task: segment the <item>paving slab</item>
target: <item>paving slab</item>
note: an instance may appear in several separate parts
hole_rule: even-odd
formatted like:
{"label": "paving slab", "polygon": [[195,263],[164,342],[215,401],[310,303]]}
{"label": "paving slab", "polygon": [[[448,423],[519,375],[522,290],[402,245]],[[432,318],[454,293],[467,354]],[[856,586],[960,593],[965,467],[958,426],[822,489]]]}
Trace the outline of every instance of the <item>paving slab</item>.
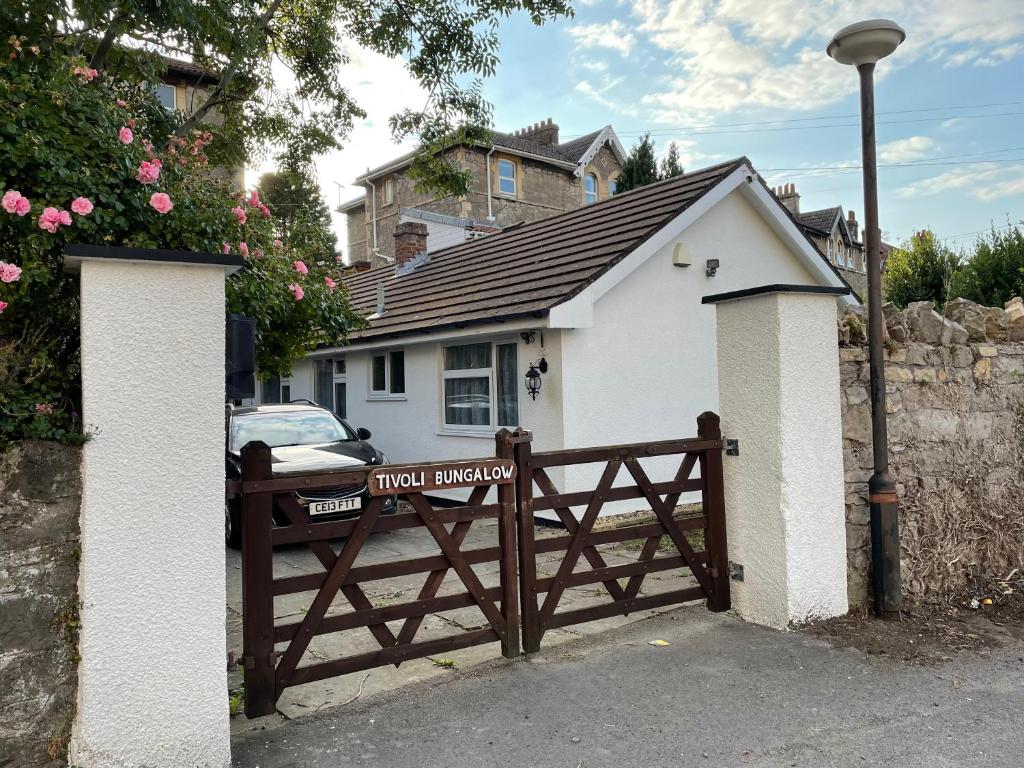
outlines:
{"label": "paving slab", "polygon": [[[939,668],[900,666],[851,650],[836,650],[805,634],[764,629],[699,607],[688,607],[548,648],[526,660],[502,660],[456,669],[388,693],[364,694],[342,707],[328,708],[269,730],[246,732],[233,739],[233,764],[238,768],[277,768],[335,766],[387,766],[391,768],[518,766],[593,768],[709,766],[773,768],[778,767],[1018,768],[1024,761],[1024,662],[1021,647],[997,650],[986,658],[966,654]],[[650,646],[652,639],[667,640],[668,647]],[[545,637],[545,645],[562,634],[554,630]]]}

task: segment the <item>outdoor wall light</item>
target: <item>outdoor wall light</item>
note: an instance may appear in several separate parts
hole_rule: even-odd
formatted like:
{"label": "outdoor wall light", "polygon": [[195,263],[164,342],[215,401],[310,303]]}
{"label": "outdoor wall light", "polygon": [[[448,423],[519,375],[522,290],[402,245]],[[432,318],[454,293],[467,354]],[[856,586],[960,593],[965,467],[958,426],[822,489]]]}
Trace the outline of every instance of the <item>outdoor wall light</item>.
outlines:
{"label": "outdoor wall light", "polygon": [[710,278],[715,276],[720,265],[719,259],[708,259],[706,262],[706,276]]}
{"label": "outdoor wall light", "polygon": [[532,400],[536,400],[538,394],[541,388],[542,384],[541,374],[548,372],[548,365],[545,358],[541,357],[538,361],[531,363],[525,376],[526,389]]}

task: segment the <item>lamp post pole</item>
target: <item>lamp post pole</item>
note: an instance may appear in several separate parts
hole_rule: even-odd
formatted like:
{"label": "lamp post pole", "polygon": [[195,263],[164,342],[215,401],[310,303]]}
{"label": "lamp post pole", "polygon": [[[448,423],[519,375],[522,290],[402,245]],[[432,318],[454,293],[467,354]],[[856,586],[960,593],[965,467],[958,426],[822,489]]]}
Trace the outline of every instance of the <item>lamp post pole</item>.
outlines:
{"label": "lamp post pole", "polygon": [[884,364],[884,335],[885,321],[882,309],[880,245],[878,206],[873,76],[875,63],[865,63],[857,67],[860,80],[861,126],[865,221],[865,244],[867,261],[870,392],[872,425],[873,473],[869,481],[870,522],[873,557],[873,583],[876,613],[882,617],[897,613],[902,609],[902,591],[900,561],[899,507],[895,483],[889,473],[886,391]]}
{"label": "lamp post pole", "polygon": [[860,83],[862,156],[865,221],[864,236],[867,262],[870,393],[872,425],[873,473],[868,483],[872,550],[872,576],[875,611],[881,617],[896,617],[902,609],[902,592],[900,556],[899,506],[895,483],[889,473],[885,376],[883,347],[885,322],[882,308],[880,246],[874,100],[874,70],[877,61],[892,53],[905,38],[905,32],[893,22],[885,20],[870,20],[851,25],[839,31],[828,46],[827,53],[839,63],[856,65]]}

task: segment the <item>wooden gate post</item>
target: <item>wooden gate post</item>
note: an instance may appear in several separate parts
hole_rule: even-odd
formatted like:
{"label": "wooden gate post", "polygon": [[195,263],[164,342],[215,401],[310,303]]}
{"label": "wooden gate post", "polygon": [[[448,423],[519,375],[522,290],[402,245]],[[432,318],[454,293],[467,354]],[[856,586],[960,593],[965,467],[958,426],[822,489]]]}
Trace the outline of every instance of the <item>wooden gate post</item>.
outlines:
{"label": "wooden gate post", "polygon": [[[707,601],[707,606],[711,611],[722,612],[731,608],[730,593],[722,457],[721,448],[701,452],[699,459],[700,474],[703,482],[702,495],[703,512],[708,521],[705,533],[705,548],[708,554],[710,571],[713,579],[714,591]],[[721,440],[720,417],[712,411],[701,413],[697,420],[699,438],[706,440]]]}
{"label": "wooden gate post", "polygon": [[[506,625],[501,644],[503,657],[516,659],[520,654],[520,635],[517,587],[518,583],[517,563],[516,508],[516,493],[513,485],[506,483],[497,486],[498,501],[501,508],[499,522],[500,576],[502,599],[502,611]],[[513,434],[505,428],[495,434],[496,445],[495,452],[496,457],[502,459],[514,459]]]}
{"label": "wooden gate post", "polygon": [[536,587],[536,559],[533,500],[532,435],[529,431],[517,429],[512,436],[514,462],[516,467],[516,512],[519,552],[520,598],[520,609],[522,617],[522,637],[524,654],[539,652],[541,636],[538,601]]}
{"label": "wooden gate post", "polygon": [[245,693],[245,715],[250,718],[271,714],[275,711],[277,698],[273,633],[274,625],[272,526],[273,493],[251,489],[250,483],[271,479],[271,450],[264,442],[250,442],[242,448],[241,481],[242,568],[243,628],[243,658]]}

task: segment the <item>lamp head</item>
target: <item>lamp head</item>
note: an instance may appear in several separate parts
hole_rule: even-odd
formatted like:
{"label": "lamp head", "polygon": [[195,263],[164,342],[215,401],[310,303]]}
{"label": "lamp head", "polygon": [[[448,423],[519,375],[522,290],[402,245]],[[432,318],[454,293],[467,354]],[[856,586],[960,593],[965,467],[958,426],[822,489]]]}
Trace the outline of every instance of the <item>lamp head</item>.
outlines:
{"label": "lamp head", "polygon": [[857,66],[875,62],[891,54],[905,39],[906,33],[900,26],[891,20],[881,19],[874,19],[855,23],[845,27],[835,34],[827,48],[827,54],[839,63]]}

